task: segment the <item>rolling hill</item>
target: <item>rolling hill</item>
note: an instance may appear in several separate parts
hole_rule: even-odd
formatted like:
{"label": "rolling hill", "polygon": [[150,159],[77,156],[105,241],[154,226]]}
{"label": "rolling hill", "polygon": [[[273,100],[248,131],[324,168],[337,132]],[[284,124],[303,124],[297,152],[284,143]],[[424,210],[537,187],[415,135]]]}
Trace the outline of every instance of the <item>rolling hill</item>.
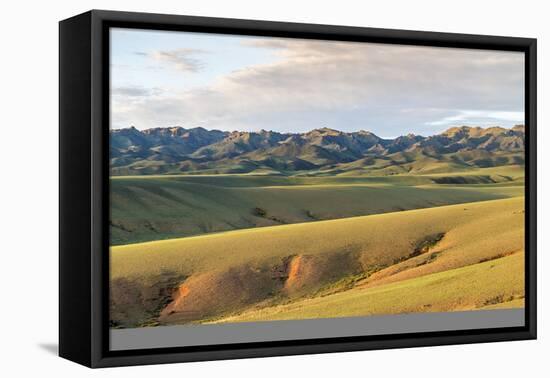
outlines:
{"label": "rolling hill", "polygon": [[237,322],[387,314],[516,308],[524,306],[525,171],[524,162],[525,127],[462,127],[454,127],[440,134],[426,137],[411,134],[391,139],[381,138],[366,130],[349,133],[322,127],[305,133],[222,131],[177,127],[142,130],[131,128],[111,131],[110,228],[110,316],[112,328],[124,328],[195,323]]}
{"label": "rolling hill", "polygon": [[215,321],[248,321],[397,313],[423,311],[449,311],[503,307],[521,307],[523,297],[524,197],[513,198],[341,219],[231,231],[184,238],[111,247],[111,318],[113,327],[123,327]]}
{"label": "rolling hill", "polygon": [[380,177],[299,177],[240,175],[200,175],[196,176],[176,175],[114,177],[111,181],[111,244],[116,245],[248,228],[317,221],[446,205],[511,197],[523,194],[522,169],[519,165],[493,168],[486,168],[459,174],[407,175]]}

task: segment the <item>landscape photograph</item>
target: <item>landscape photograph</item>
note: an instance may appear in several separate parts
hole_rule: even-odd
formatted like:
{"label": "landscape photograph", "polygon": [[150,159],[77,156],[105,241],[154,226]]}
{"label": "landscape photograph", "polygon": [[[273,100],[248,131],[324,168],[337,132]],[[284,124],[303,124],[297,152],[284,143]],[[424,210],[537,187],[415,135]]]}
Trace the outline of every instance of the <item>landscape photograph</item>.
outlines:
{"label": "landscape photograph", "polygon": [[430,313],[523,309],[525,304],[525,185],[524,54],[515,52],[213,34],[113,28],[111,32],[110,79],[110,327],[114,329]]}

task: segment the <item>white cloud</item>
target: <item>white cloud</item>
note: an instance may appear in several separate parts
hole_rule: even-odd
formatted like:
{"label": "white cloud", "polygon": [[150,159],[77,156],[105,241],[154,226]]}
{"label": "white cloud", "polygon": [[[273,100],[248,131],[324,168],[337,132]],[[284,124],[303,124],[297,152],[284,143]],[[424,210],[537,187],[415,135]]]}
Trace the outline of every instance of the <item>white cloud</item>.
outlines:
{"label": "white cloud", "polygon": [[[183,124],[225,129],[245,129],[304,130],[324,125],[342,129],[362,128],[388,135],[400,134],[405,129],[426,128],[427,132],[443,124],[474,117],[507,120],[516,120],[523,107],[523,55],[518,53],[425,47],[282,39],[257,39],[244,42],[249,46],[272,50],[276,59],[271,63],[252,65],[219,78],[209,86],[181,92],[167,92],[137,99],[120,99],[113,108],[113,121],[117,127],[133,124],[143,127]],[[197,52],[193,49],[180,49],[155,55],[155,59],[170,63],[182,70],[201,69],[189,61],[189,55]]]}
{"label": "white cloud", "polygon": [[154,51],[150,53],[137,53],[141,55],[146,55],[155,60],[162,63],[166,63],[171,66],[180,71],[189,72],[197,72],[204,68],[204,62],[196,58],[195,55],[205,53],[204,50],[189,48],[182,48],[166,51]]}
{"label": "white cloud", "polygon": [[427,122],[427,124],[436,126],[463,123],[471,123],[481,122],[488,120],[493,122],[504,121],[519,123],[524,123],[524,112],[502,111],[472,110],[460,110],[455,115],[448,116],[436,121]]}

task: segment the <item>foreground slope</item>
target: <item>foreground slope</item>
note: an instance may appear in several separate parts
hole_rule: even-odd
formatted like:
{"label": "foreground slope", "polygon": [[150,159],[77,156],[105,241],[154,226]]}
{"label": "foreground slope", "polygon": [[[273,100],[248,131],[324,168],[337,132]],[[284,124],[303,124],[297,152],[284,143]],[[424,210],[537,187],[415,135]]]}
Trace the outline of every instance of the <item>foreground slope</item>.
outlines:
{"label": "foreground slope", "polygon": [[[413,295],[407,281],[436,277],[426,281],[417,281],[411,286],[423,291],[420,297],[430,294],[433,299],[429,304],[433,309],[450,310],[465,308],[457,295],[463,292],[467,277],[479,277],[482,286],[488,289],[472,293],[468,306],[495,305],[503,301],[521,299],[523,270],[519,263],[524,246],[524,197],[505,199],[334,220],[250,229],[177,239],[111,247],[111,307],[114,326],[130,327],[142,325],[173,324],[205,321],[248,311],[256,307],[274,307],[274,312],[267,311],[245,316],[241,320],[278,318],[280,312],[276,306],[288,301],[298,303],[300,298],[323,295],[327,298],[341,298],[340,291],[352,293],[393,290],[390,302],[399,302],[400,295]],[[339,316],[354,315],[363,308],[365,314],[370,313],[366,302],[357,309],[351,306],[356,300],[351,297],[349,302],[326,303],[325,309],[339,305]],[[296,316],[332,316],[332,312],[313,309],[309,313],[302,301]],[[475,269],[450,273],[455,270],[478,264],[480,270]],[[402,311],[416,311],[423,310],[413,303]]]}
{"label": "foreground slope", "polygon": [[437,312],[464,311],[482,309],[515,308],[524,306],[524,253],[522,251],[512,255],[472,265],[371,288],[358,287],[332,295],[305,299],[288,304],[250,310],[239,315],[222,318],[217,322],[234,322],[339,317],[397,314],[417,312]]}

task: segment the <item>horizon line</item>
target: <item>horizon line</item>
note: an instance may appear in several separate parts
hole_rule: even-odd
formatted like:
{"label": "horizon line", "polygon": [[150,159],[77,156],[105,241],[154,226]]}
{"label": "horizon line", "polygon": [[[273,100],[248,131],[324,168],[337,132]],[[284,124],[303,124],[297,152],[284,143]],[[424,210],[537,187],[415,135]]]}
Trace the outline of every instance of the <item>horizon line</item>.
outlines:
{"label": "horizon line", "polygon": [[[121,128],[110,128],[109,132],[133,129],[140,132],[159,129],[178,129],[189,130],[202,129],[206,131],[215,131],[232,134],[233,133],[256,133],[258,134],[264,132],[274,133],[282,135],[302,135],[321,130],[328,130],[346,134],[358,133],[362,132],[371,134],[383,139],[394,139],[403,136],[413,135],[414,136],[420,136],[424,137],[424,135],[411,132],[406,134],[395,136],[385,136],[381,137],[371,131],[363,129],[352,131],[344,131],[329,127],[322,127],[316,128],[303,132],[283,132],[263,129],[257,130],[222,130],[213,128],[211,129],[201,126],[197,126],[189,128],[177,125],[169,126],[165,126],[151,127],[143,129],[136,128],[134,124],[129,126]],[[508,128],[500,125],[488,126],[475,126],[466,124],[448,127],[441,131],[434,134],[428,135],[429,136],[439,135],[452,129],[466,128],[471,129],[482,129],[484,130],[496,128],[507,130],[512,130],[517,127],[525,127],[524,123],[519,123]]]}

